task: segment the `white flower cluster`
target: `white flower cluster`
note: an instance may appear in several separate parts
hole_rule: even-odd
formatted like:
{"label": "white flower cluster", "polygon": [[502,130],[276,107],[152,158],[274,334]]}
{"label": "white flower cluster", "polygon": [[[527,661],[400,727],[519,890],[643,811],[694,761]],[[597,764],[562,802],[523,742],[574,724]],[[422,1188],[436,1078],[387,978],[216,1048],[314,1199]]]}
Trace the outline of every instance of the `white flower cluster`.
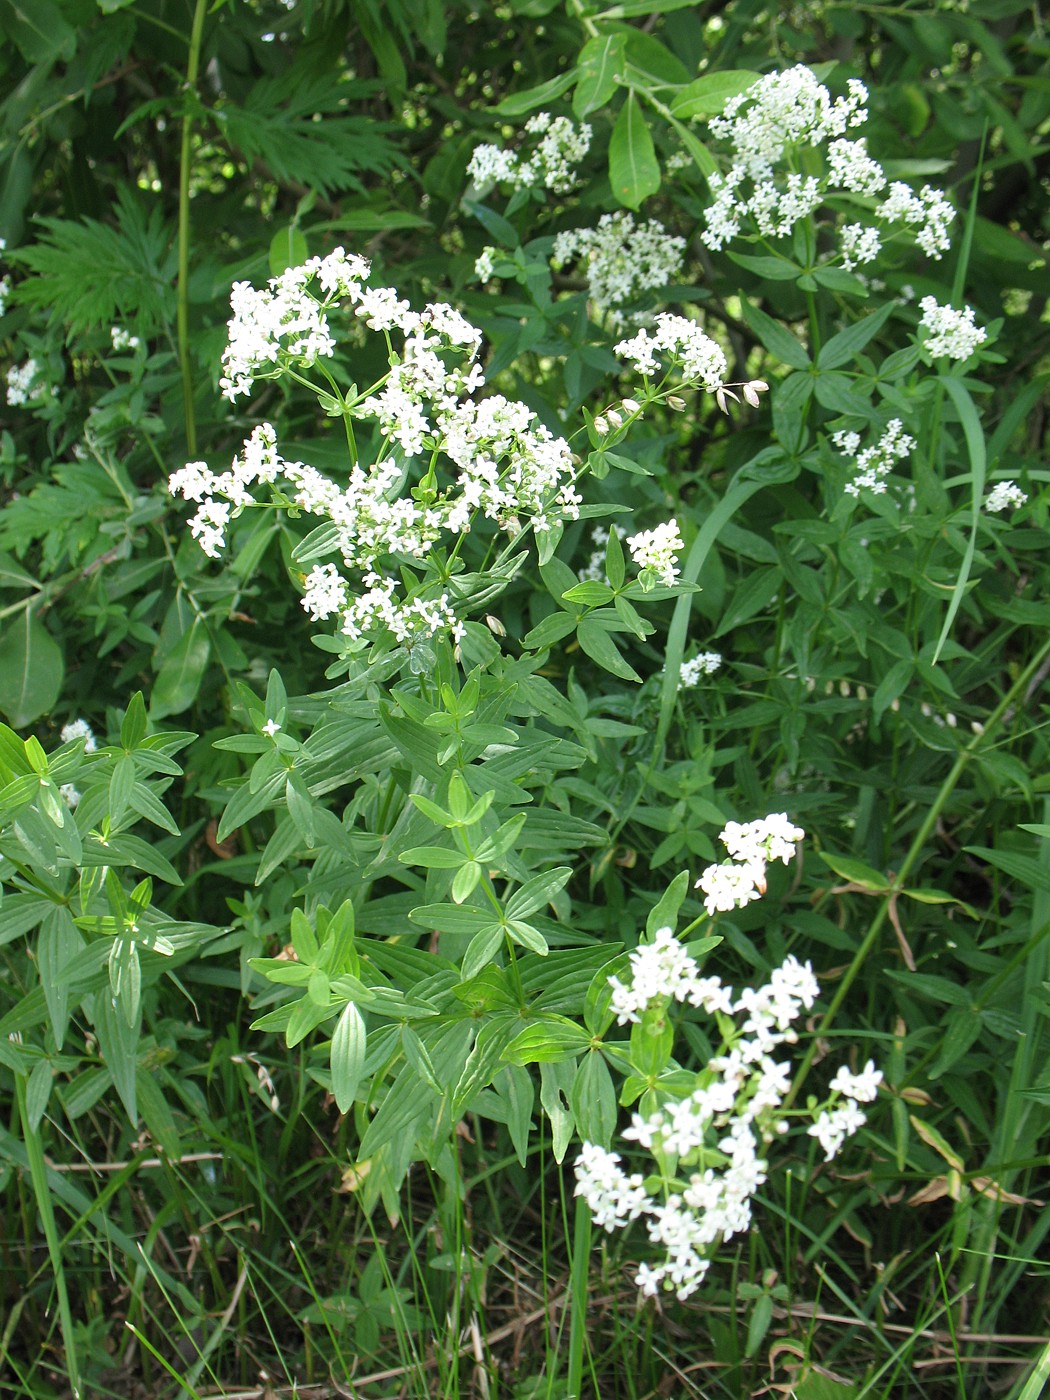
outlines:
{"label": "white flower cluster", "polygon": [[[225,372],[220,381],[224,397],[232,401],[250,392],[254,378],[269,377],[292,364],[307,368],[319,358],[330,358],[336,347],[328,325],[327,311],[341,296],[356,302],[360,296],[361,284],[369,274],[369,262],[338,248],[325,258],[315,257],[270,279],[265,289],[256,289],[248,282],[235,282],[230,296],[233,315],[228,324],[228,344],[221,357]],[[320,299],[311,292],[310,285],[315,280],[322,294]]]}
{"label": "white flower cluster", "polygon": [[678,685],[679,690],[697,687],[701,677],[712,675],[721,667],[723,659],[721,654],[716,652],[703,652],[692,658],[682,662],[680,667]]}
{"label": "white flower cluster", "polygon": [[140,339],[125,328],[118,326],[112,326],[110,332],[113,351],[134,350],[140,346]]}
{"label": "white flower cluster", "polygon": [[[704,214],[706,227],[700,236],[709,247],[718,251],[747,225],[763,238],[782,238],[830,198],[871,200],[887,191],[872,213],[877,223],[909,227],[922,250],[936,259],[951,245],[946,231],[954,213],[941,192],[925,185],[918,195],[904,182],[889,184],[881,164],[868,153],[865,139],[847,139],[845,133],[867,122],[867,90],[859,80],[849,80],[847,96],[834,99],[808,68],[802,65],[783,72],[771,73],[728,102],[722,115],[711,120],[712,133],[730,144],[731,162],[727,172],[709,178],[716,197]],[[883,232],[870,224],[854,223],[843,226],[840,247],[843,263],[849,269],[875,260],[882,246]],[[802,174],[798,168],[800,151],[827,149],[823,174]]]}
{"label": "white flower cluster", "polygon": [[[658,929],[652,942],[632,952],[630,984],[611,978],[612,1004],[620,1023],[640,1021],[649,1009],[661,1010],[673,1001],[700,1007],[721,1018],[722,1050],[698,1073],[692,1092],[649,1093],[656,1106],[634,1114],[623,1136],[654,1156],[663,1188],[662,1197],[648,1192],[642,1173],[626,1174],[619,1154],[585,1142],[575,1165],[576,1194],[584,1198],[596,1223],[610,1232],[642,1217],[650,1240],[662,1253],[659,1263],[639,1265],[635,1280],[645,1295],[671,1288],[683,1300],[699,1287],[718,1244],[750,1228],[753,1196],[769,1175],[763,1149],[788,1130],[788,1119],[781,1106],[790,1086],[790,1065],[773,1058],[779,1046],[796,1041],[794,1022],[814,1005],[820,990],[811,967],[790,955],[761,988],[743,990],[738,998],[715,977],[700,977],[696,963],[668,929]],[[832,1081],[830,1100],[816,1111],[810,1133],[819,1139],[830,1161],[845,1138],[867,1121],[856,1103],[873,1101],[882,1077],[870,1060],[858,1076],[841,1067]],[[740,849],[755,849],[760,842],[753,823],[734,832]],[[777,823],[767,846],[784,839],[785,828]],[[725,1017],[742,1016],[741,1024],[728,1028]]]}
{"label": "white flower cluster", "polygon": [[[189,529],[208,556],[219,556],[231,517],[255,503],[254,486],[274,485],[278,499],[335,525],[332,548],[341,554],[343,567],[359,574],[364,591],[358,594],[334,564],[316,565],[306,578],[303,605],[314,621],[337,616],[344,634],[356,640],[374,628],[385,628],[401,643],[449,630],[458,637],[462,631],[447,594],[403,600],[392,560],[425,560],[442,535],[462,536],[478,513],[513,535],[526,515],[539,533],[579,512],[569,445],[546,429],[527,406],[498,395],[474,399],[485,378],[476,359],[481,333],[449,305],[433,304],[414,314],[391,288],[367,288],[368,262],[340,251],[273,279],[267,292],[236,288],[226,365],[234,392],[246,392],[254,378],[320,352],[322,342],[334,349],[325,314],[339,296],[354,304],[357,316],[388,341],[391,369],[374,390],[345,406],[351,417],[377,420],[383,438],[373,465],[352,464],[346,482],[337,484],[309,465],[281,458],[273,428],[266,422],[255,429],[228,471],[216,474],[200,461],[171,474],[169,490],[199,504]],[[407,460],[425,454],[430,462],[421,482],[406,492]],[[445,479],[439,479],[437,467],[441,454],[452,466]],[[315,277],[325,300],[319,302],[307,286]],[[292,292],[297,308],[294,329],[287,318]],[[391,345],[390,331],[404,335],[399,351]]]}
{"label": "white flower cluster", "polygon": [[832,441],[842,454],[855,458],[853,479],[846,484],[845,490],[848,495],[858,498],[862,489],[870,490],[874,494],[883,494],[886,490],[886,479],[897,461],[905,460],[915,446],[915,440],[903,431],[903,422],[897,418],[890,420],[878,442],[860,452],[860,435],[854,431],[840,431],[832,434]]}
{"label": "white flower cluster", "polygon": [[630,954],[631,983],[625,985],[615,976],[608,978],[612,989],[611,1008],[617,1016],[618,1024],[640,1021],[642,1011],[655,1002],[672,1000],[703,1008],[710,1013],[721,1011],[728,1015],[733,1011],[732,990],[723,986],[717,977],[701,978],[694,959],[677,939],[669,926],[656,930],[651,943],[641,945]]}
{"label": "white flower cluster", "polygon": [[[829,1086],[833,1097],[830,1105],[820,1111],[814,1123],[807,1129],[807,1133],[818,1140],[827,1160],[832,1160],[837,1154],[846,1138],[856,1132],[867,1120],[858,1103],[875,1101],[883,1075],[876,1069],[873,1061],[869,1059],[860,1074],[854,1075],[845,1067],[840,1067]],[[845,1103],[836,1104],[838,1096],[845,1098]]]}
{"label": "white flower cluster", "polygon": [[[84,738],[84,749],[87,754],[97,750],[97,741],[91,726],[84,720],[79,718],[64,725],[59,733],[62,744]],[[59,791],[60,795],[71,810],[76,808],[80,801],[82,794],[72,782],[60,785]]]}
{"label": "white flower cluster", "polygon": [[663,287],[673,280],[681,270],[686,240],[672,235],[655,219],[638,224],[629,212],[620,211],[601,216],[596,228],[579,228],[558,233],[554,242],[552,262],[558,269],[571,262],[584,262],[590,298],[596,318],[635,300],[645,291]]}
{"label": "white flower cluster", "polygon": [[639,569],[644,587],[646,581],[657,582],[672,587],[679,574],[676,551],[684,548],[676,520],[672,518],[651,530],[640,532],[626,540],[632,558]]}
{"label": "white flower cluster", "polygon": [[720,346],[702,331],[694,321],[669,313],[662,313],[656,317],[656,331],[652,336],[643,328],[633,338],[620,342],[614,347],[615,353],[633,365],[634,369],[645,377],[653,375],[663,359],[678,367],[684,381],[700,384],[709,391],[717,391],[726,378],[728,367],[726,357]]}
{"label": "white flower cluster", "polygon": [[90,725],[84,719],[78,718],[64,725],[60,732],[60,739],[63,744],[81,738],[85,739],[85,753],[94,753],[98,747],[96,737]]}
{"label": "white flower cluster", "polygon": [[494,184],[509,185],[517,189],[543,186],[555,193],[566,193],[576,182],[576,167],[591,148],[592,127],[586,122],[577,125],[565,116],[554,117],[548,112],[538,112],[527,121],[524,129],[527,135],[541,138],[528,154],[517,155],[494,145],[485,144],[475,148],[466,172],[476,186],[482,189]]}
{"label": "white flower cluster", "polygon": [[919,303],[922,314],[920,325],[927,333],[924,344],[927,351],[934,357],[946,357],[956,360],[966,360],[987,338],[987,330],[975,324],[975,311],[968,305],[962,312],[938,303],[933,296],[925,296]]}
{"label": "white flower cluster", "polygon": [[729,822],[719,836],[730,855],[729,861],[707,867],[696,882],[696,887],[704,892],[705,907],[709,915],[742,907],[765,894],[767,863],[778,860],[787,865],[794,856],[796,845],[804,836],[804,831],[790,822],[785,813],[774,813],[746,824]]}
{"label": "white flower cluster", "polygon": [[22,406],[34,399],[43,397],[47,391],[47,386],[40,378],[42,366],[35,358],[29,358],[24,364],[13,366],[8,370],[6,378],[7,386],[6,399],[8,406]]}
{"label": "white flower cluster", "polygon": [[1008,509],[1017,509],[1027,501],[1028,497],[1013,481],[1006,480],[996,483],[990,492],[985,503],[985,509],[991,513],[998,513]]}

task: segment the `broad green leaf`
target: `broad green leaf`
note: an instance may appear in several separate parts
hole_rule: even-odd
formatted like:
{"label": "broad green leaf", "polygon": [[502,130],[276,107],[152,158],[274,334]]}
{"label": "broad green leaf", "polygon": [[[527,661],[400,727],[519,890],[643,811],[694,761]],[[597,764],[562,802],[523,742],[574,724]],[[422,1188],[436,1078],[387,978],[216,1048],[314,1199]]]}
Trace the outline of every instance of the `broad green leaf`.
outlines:
{"label": "broad green leaf", "polygon": [[290,223],[273,236],[269,249],[269,269],[272,276],[277,277],[288,268],[299,267],[307,261],[309,254],[307,242],[299,226],[295,223]]}
{"label": "broad green leaf", "polygon": [[519,1033],[504,1050],[504,1059],[511,1063],[522,1065],[533,1063],[552,1063],[573,1059],[589,1048],[590,1040],[589,1034],[573,1022],[563,1017],[544,1017]]}
{"label": "broad green leaf", "polygon": [[746,70],[727,70],[708,74],[694,80],[679,92],[671,105],[672,115],[679,119],[689,119],[701,116],[720,115],[729,99],[744,92],[758,81],[760,75]]}
{"label": "broad green leaf", "polygon": [[583,118],[608,103],[617,85],[617,77],[622,71],[626,41],[625,33],[598,34],[588,41],[580,52],[577,71],[578,77],[573,99],[573,109],[577,118]]}
{"label": "broad green leaf", "polygon": [[598,622],[591,618],[585,618],[578,624],[577,635],[581,649],[604,669],[624,680],[640,682],[642,678],[625,660],[613,641],[608,631]]}
{"label": "broad green leaf", "polygon": [[765,279],[779,281],[795,281],[804,270],[791,259],[776,255],[749,255],[727,250],[727,255],[731,261]]}
{"label": "broad green leaf", "polygon": [[651,940],[659,928],[669,927],[673,930],[680,909],[689,891],[689,871],[682,871],[673,880],[647,917],[646,926],[646,934]]}
{"label": "broad green leaf", "polygon": [[191,706],[196,698],[210,659],[211,646],[207,627],[202,617],[197,613],[170,653],[162,662],[150,699],[150,715],[155,720],[182,712]]}
{"label": "broad green leaf", "polygon": [[15,729],[26,728],[42,715],[50,711],[58,698],[64,673],[63,652],[38,617],[27,606],[14,618],[5,619],[0,626],[0,708]]}
{"label": "broad green leaf", "polygon": [[873,893],[887,893],[893,888],[887,877],[864,863],[849,856],[830,855],[825,852],[819,852],[819,857],[838,876]]}
{"label": "broad green leaf", "polygon": [[608,1067],[600,1052],[592,1050],[581,1058],[574,1079],[572,1093],[572,1105],[578,1131],[582,1139],[605,1148],[609,1147],[618,1117],[616,1094]]}
{"label": "broad green leaf", "polygon": [[330,1050],[333,1093],[340,1113],[348,1113],[356,1099],[364,1066],[366,1045],[366,1028],[361,1014],[353,1003],[349,1003],[342,1012],[333,1033]]}
{"label": "broad green leaf", "polygon": [[4,27],[26,60],[33,64],[51,64],[57,61],[72,59],[76,50],[76,33],[63,16],[61,9],[51,0],[10,0]]}
{"label": "broad green leaf", "polygon": [[541,84],[503,99],[493,110],[497,116],[519,116],[555,101],[574,84],[577,78],[577,70],[573,68]]}
{"label": "broad green leaf", "polygon": [[542,908],[562,889],[571,877],[572,871],[571,867],[559,867],[549,871],[543,872],[533,877],[512,894],[506,905],[506,915],[509,920],[522,919]]}
{"label": "broad green leaf", "polygon": [[894,303],[888,303],[879,310],[843,330],[825,342],[817,355],[817,368],[821,371],[835,369],[850,362],[869,342],[885,323],[894,310]]}
{"label": "broad green leaf", "polygon": [[26,1087],[26,1097],[27,1127],[30,1132],[37,1133],[51,1093],[53,1078],[52,1066],[48,1060],[43,1059],[38,1061],[29,1075]]}
{"label": "broad green leaf", "polygon": [[765,349],[776,359],[796,370],[810,369],[810,358],[805,348],[787,328],[745,299],[741,306],[741,313],[745,322],[757,336]]}
{"label": "broad green leaf", "polygon": [[637,210],[646,198],[656,193],[660,186],[660,171],[651,134],[637,98],[632,90],[628,95],[615,124],[609,147],[609,176],[615,198],[629,209]]}
{"label": "broad green leaf", "polygon": [[423,846],[407,849],[398,856],[399,862],[431,868],[457,869],[470,859],[463,852],[432,846]]}

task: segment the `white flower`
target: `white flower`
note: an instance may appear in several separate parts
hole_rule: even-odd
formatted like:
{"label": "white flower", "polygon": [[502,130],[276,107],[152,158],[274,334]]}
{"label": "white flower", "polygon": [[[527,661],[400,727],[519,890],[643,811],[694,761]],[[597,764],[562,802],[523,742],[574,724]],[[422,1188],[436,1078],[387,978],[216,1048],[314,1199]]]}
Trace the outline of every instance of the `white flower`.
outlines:
{"label": "white flower", "polygon": [[670,235],[655,219],[639,224],[626,210],[601,216],[596,228],[582,228],[564,231],[556,236],[551,261],[557,269],[573,261],[583,262],[595,316],[601,316],[610,309],[635,300],[645,291],[666,286],[680,273],[686,240]]}
{"label": "white flower", "polygon": [[64,725],[60,732],[60,738],[62,743],[70,742],[79,738],[83,738],[85,742],[85,753],[95,752],[97,748],[97,740],[91,727],[85,719],[78,718]]}
{"label": "white flower", "polygon": [[281,724],[270,717],[262,726],[262,731],[272,738],[281,730]]}
{"label": "white flower", "polygon": [[1008,509],[1014,509],[1020,507],[1027,501],[1028,497],[1013,481],[1003,481],[995,483],[985,502],[985,509],[992,513],[998,513]]}
{"label": "white flower", "polygon": [[76,808],[80,801],[82,796],[81,792],[71,783],[66,783],[59,786],[59,793],[68,807],[72,810]]}
{"label": "white flower", "polygon": [[695,687],[703,676],[714,674],[722,665],[722,654],[713,651],[700,653],[695,657],[683,662],[680,667],[678,689]]}
{"label": "white flower", "polygon": [[475,276],[483,284],[489,282],[494,277],[494,258],[497,250],[491,246],[486,246],[475,262]]}
{"label": "white flower", "polygon": [[6,378],[7,384],[6,400],[9,406],[23,406],[33,399],[43,397],[48,387],[40,381],[42,367],[36,359],[31,357],[23,365],[13,366],[8,370]]}
{"label": "white flower", "polygon": [[527,135],[540,137],[529,153],[518,156],[488,143],[475,148],[467,168],[467,175],[480,190],[494,184],[507,184],[517,188],[544,187],[556,193],[566,193],[576,182],[575,166],[585,157],[590,147],[592,129],[587,122],[577,126],[566,116],[553,117],[547,112],[539,112],[526,122],[524,130]]}
{"label": "white flower", "polygon": [[696,962],[676,938],[670,926],[655,931],[651,943],[641,945],[630,954],[630,984],[626,985],[614,976],[609,978],[612,995],[610,1005],[620,1024],[640,1021],[640,1014],[653,1004],[669,1000],[687,1003],[710,1011],[722,1010],[728,1013],[731,1006],[731,989],[725,988],[717,977],[700,977]]}
{"label": "white flower", "polygon": [[805,838],[803,829],[790,822],[785,813],[774,813],[746,824],[729,821],[719,837],[733,859],[749,864],[756,864],[779,860],[786,865],[794,858],[797,843]]}
{"label": "white flower", "polygon": [[649,1202],[640,1174],[626,1175],[619,1165],[619,1154],[607,1151],[596,1145],[584,1141],[574,1167],[577,1182],[574,1193],[584,1198],[596,1224],[610,1232],[637,1218]]}
{"label": "white flower", "polygon": [[846,455],[855,456],[853,479],[845,485],[845,493],[858,498],[863,488],[879,495],[886,491],[886,480],[896,462],[906,459],[915,446],[915,439],[904,433],[902,421],[897,418],[890,420],[878,442],[857,454],[861,436],[854,432],[837,432],[832,435],[832,442]]}
{"label": "white flower", "polygon": [[617,343],[615,353],[634,365],[637,372],[647,377],[655,373],[662,357],[679,368],[684,380],[701,385],[713,393],[725,380],[728,368],[724,351],[693,321],[667,313],[662,313],[656,317],[656,333],[652,336],[642,328],[634,338]]}
{"label": "white flower", "polygon": [[925,296],[919,303],[923,314],[920,324],[928,333],[925,339],[925,347],[933,357],[945,356],[955,360],[966,360],[987,338],[987,331],[975,324],[975,312],[969,305],[962,311],[938,304],[933,296]]}
{"label": "white flower", "polygon": [[832,1160],[837,1154],[846,1138],[854,1133],[867,1121],[866,1116],[851,1100],[840,1107],[822,1110],[814,1124],[807,1129],[808,1134],[818,1139],[828,1161]]}
{"label": "white flower", "polygon": [[882,1072],[876,1069],[873,1061],[869,1059],[860,1073],[853,1076],[845,1066],[840,1067],[830,1084],[830,1089],[858,1102],[873,1102],[877,1095],[878,1086],[883,1080]]}
{"label": "white flower", "polygon": [[705,893],[704,903],[708,914],[740,908],[761,897],[766,888],[764,864],[746,864],[724,863],[707,867],[696,882],[696,887]]}
{"label": "white flower", "polygon": [[110,331],[112,348],[116,351],[139,348],[141,342],[138,337],[130,333],[127,329],[117,326],[112,326]]}
{"label": "white flower", "polygon": [[633,560],[642,572],[651,571],[664,586],[672,586],[679,574],[676,551],[683,548],[683,542],[679,532],[676,520],[672,518],[650,530],[628,537],[626,541]]}

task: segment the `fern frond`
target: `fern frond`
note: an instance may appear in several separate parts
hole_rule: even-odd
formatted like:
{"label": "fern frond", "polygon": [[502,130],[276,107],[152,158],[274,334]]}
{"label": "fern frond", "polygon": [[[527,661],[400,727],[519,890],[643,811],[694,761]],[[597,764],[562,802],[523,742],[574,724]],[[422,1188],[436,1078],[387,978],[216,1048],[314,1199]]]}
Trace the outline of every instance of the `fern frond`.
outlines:
{"label": "fern frond", "polygon": [[18,286],[15,296],[19,302],[49,312],[50,323],[66,327],[67,339],[88,330],[118,321],[134,320],[141,333],[151,335],[173,323],[175,312],[176,249],[173,225],[165,221],[160,206],[146,207],[142,194],[123,186],[118,192],[115,226],[87,218],[80,220],[44,218],[39,221],[46,231],[40,239],[10,256],[33,274]]}

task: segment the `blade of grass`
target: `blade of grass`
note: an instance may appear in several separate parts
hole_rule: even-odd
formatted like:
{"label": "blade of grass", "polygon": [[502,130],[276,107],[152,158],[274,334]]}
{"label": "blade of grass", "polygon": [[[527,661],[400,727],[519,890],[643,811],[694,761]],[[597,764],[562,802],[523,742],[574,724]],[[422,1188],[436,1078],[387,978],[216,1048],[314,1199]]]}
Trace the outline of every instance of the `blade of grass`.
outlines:
{"label": "blade of grass", "polygon": [[14,1076],[17,1106],[32,1187],[44,1232],[58,1299],[59,1317],[69,1382],[74,1397],[78,1400],[82,1394],[75,1335],[67,1285],[64,1258],[55,1218],[45,1158],[39,1135],[30,1125],[26,1099],[26,1076],[16,1072]]}
{"label": "blade of grass", "polygon": [[971,520],[970,533],[961,568],[953,588],[948,608],[933,657],[935,665],[946,641],[966,590],[975,553],[978,528],[987,472],[986,446],[977,409],[961,381],[951,377],[942,377],[940,383],[954,403],[964,432],[971,468]]}

